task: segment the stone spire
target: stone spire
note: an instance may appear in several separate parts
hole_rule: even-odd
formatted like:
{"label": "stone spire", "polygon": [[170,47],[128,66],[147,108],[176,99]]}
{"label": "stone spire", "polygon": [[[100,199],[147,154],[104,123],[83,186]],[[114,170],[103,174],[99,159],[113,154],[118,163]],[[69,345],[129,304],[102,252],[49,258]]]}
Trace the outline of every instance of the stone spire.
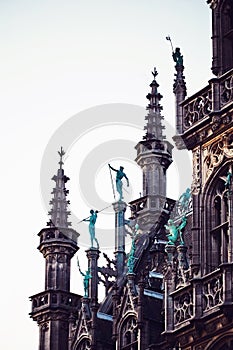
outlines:
{"label": "stone spire", "polygon": [[162,107],[160,103],[162,96],[158,91],[159,85],[156,80],[157,73],[156,69],[152,73],[154,79],[150,85],[152,91],[146,96],[149,101],[147,108],[149,114],[145,117],[146,123],[145,127],[146,133],[142,140],[136,145],[137,155],[135,160],[142,170],[143,176],[143,196],[140,198],[130,202],[132,214],[132,218],[136,215],[139,225],[142,230],[149,230],[158,218],[162,208],[166,199],[166,171],[172,161],[172,150],[173,146],[168,142],[163,134],[164,125],[163,127],[162,122],[164,118],[161,114]]}
{"label": "stone spire", "polygon": [[162,140],[166,137],[164,137],[162,131],[164,128],[164,126],[162,126],[161,120],[165,118],[161,116],[162,105],[161,107],[160,103],[159,103],[162,97],[162,96],[158,91],[158,89],[159,85],[155,79],[158,74],[156,70],[157,69],[155,67],[152,73],[153,77],[153,81],[150,85],[151,89],[151,91],[146,97],[149,101],[149,103],[147,107],[148,113],[148,114],[145,118],[147,121],[147,125],[143,128],[146,130],[146,134],[144,137],[145,140],[152,140],[150,139]]}
{"label": "stone spire", "polygon": [[65,154],[65,153],[62,147],[61,146],[61,150],[57,152],[60,155],[59,168],[56,175],[53,176],[52,180],[54,180],[56,184],[54,188],[53,189],[52,193],[54,196],[50,203],[52,207],[48,214],[51,216],[50,223],[49,221],[48,225],[62,228],[67,228],[72,224],[68,221],[68,217],[71,213],[67,210],[67,206],[70,202],[66,200],[66,197],[69,192],[69,190],[67,190],[65,186],[66,182],[70,179],[64,174],[63,163],[63,158]]}
{"label": "stone spire", "polygon": [[183,102],[187,94],[186,84],[184,75],[183,74],[184,69],[183,62],[183,56],[181,55],[180,48],[176,48],[172,55],[173,57],[174,62],[176,62],[175,67],[176,71],[175,76],[173,87],[173,91],[175,95],[176,121],[176,136],[173,138],[175,142],[178,149],[182,149],[186,148],[180,136],[179,135],[183,133],[182,107],[181,103]]}
{"label": "stone spire", "polygon": [[68,350],[69,328],[69,321],[73,314],[77,312],[77,306],[80,305],[80,296],[70,292],[70,282],[71,260],[78,249],[77,241],[79,234],[74,229],[70,228],[70,224],[67,220],[68,215],[67,206],[69,203],[66,199],[67,192],[65,185],[69,178],[64,175],[63,164],[63,157],[65,153],[62,148],[59,153],[60,157],[58,173],[52,179],[57,183],[53,191],[54,196],[51,202],[52,208],[49,214],[51,218],[47,228],[43,228],[38,234],[40,241],[38,249],[42,253],[45,260],[45,282],[44,291],[32,296],[32,310],[30,314],[33,320],[38,322],[40,335],[39,346],[39,350]]}

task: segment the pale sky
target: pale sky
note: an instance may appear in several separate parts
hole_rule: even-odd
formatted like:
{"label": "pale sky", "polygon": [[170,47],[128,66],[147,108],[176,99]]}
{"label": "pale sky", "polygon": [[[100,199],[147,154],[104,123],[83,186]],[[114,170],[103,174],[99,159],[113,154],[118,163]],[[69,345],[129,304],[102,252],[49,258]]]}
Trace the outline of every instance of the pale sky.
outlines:
{"label": "pale sky", "polygon": [[[106,173],[106,163],[111,160],[115,166],[123,164],[128,171],[131,185],[129,199],[138,198],[140,190],[139,169],[132,163],[136,153],[133,147],[142,136],[143,117],[147,114],[143,110],[147,104],[146,96],[152,78],[151,71],[155,65],[158,71],[159,90],[162,95],[163,114],[167,124],[174,127],[174,99],[172,88],[175,73],[170,44],[164,37],[170,34],[174,47],[180,47],[184,60],[188,96],[205,86],[211,77],[211,33],[210,10],[205,0],[117,0],[84,1],[76,0],[39,0],[0,1],[0,21],[1,51],[0,80],[1,99],[0,108],[2,125],[1,130],[2,195],[1,214],[2,219],[1,288],[0,306],[1,310],[0,348],[6,350],[20,349],[29,350],[38,349],[38,326],[28,317],[31,307],[28,297],[44,290],[44,259],[37,249],[39,242],[37,234],[48,222],[45,196],[49,198],[54,184],[50,179],[56,170],[57,148],[62,145],[68,148],[65,170],[71,181],[66,184],[70,191],[71,211],[81,219],[88,214],[92,194],[103,199],[101,203],[113,202],[109,177]],[[178,181],[185,172],[175,160],[168,181],[168,196],[179,196],[184,189]],[[72,292],[82,293],[82,284],[74,262],[72,272]],[[98,216],[100,229],[105,224],[112,229],[114,224],[109,213]],[[80,251],[85,248],[86,229],[73,225],[80,232]],[[43,159],[47,151],[52,164],[46,164],[47,170],[43,172]],[[40,180],[48,173],[48,188],[41,187]],[[92,183],[90,188],[85,183],[85,175]],[[93,164],[96,159],[100,161],[91,168],[88,163]],[[57,134],[60,141],[52,142]],[[113,156],[106,150],[115,150]],[[83,178],[78,182],[80,170]],[[109,125],[105,119],[109,114]],[[90,192],[93,186],[95,193]]]}

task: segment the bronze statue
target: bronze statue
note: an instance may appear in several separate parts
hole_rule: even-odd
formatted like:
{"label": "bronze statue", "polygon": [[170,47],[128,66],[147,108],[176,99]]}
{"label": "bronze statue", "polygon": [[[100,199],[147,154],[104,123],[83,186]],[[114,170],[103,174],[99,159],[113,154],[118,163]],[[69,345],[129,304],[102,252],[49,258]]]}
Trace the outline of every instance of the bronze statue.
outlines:
{"label": "bronze statue", "polygon": [[128,178],[124,172],[123,171],[124,167],[120,166],[119,170],[117,170],[114,168],[109,164],[108,163],[109,168],[114,171],[116,172],[116,186],[117,192],[118,192],[120,196],[119,200],[121,200],[123,199],[123,195],[122,186],[123,188],[122,180],[123,176],[125,178],[127,182],[127,186],[129,186],[129,182]]}
{"label": "bronze statue", "polygon": [[78,257],[77,259],[77,265],[79,269],[80,274],[84,277],[83,279],[84,293],[84,297],[88,297],[89,283],[89,279],[93,278],[92,277],[90,273],[90,269],[89,269],[84,273],[82,272],[80,267]]}
{"label": "bronze statue", "polygon": [[94,248],[93,243],[93,241],[95,241],[97,245],[97,249],[99,249],[99,244],[97,238],[95,236],[95,224],[97,219],[97,215],[98,211],[96,210],[95,212],[92,208],[90,211],[90,215],[91,214],[89,218],[82,220],[90,222],[89,225],[89,230],[91,241],[91,248]]}
{"label": "bronze statue", "polygon": [[181,55],[180,48],[176,48],[175,50],[176,51],[172,53],[172,56],[175,63],[176,61],[176,65],[179,66],[183,66],[183,56]]}
{"label": "bronze statue", "polygon": [[169,234],[167,234],[168,242],[169,245],[175,245],[175,244],[177,241],[179,237],[180,241],[180,245],[184,245],[184,242],[182,232],[187,223],[187,218],[188,217],[184,216],[180,224],[176,226],[173,221],[174,220],[169,219],[168,221],[168,225],[164,225],[164,226],[169,232]]}

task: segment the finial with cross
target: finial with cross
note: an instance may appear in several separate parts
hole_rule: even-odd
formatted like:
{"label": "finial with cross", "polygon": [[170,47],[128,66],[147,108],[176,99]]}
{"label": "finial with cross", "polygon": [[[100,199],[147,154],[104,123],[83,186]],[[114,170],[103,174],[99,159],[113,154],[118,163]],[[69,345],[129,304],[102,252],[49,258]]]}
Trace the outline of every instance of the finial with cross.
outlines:
{"label": "finial with cross", "polygon": [[60,154],[60,159],[59,163],[60,165],[60,169],[62,169],[62,165],[64,164],[63,161],[63,157],[65,154],[65,152],[61,146],[61,150],[59,151],[58,152],[59,156]]}
{"label": "finial with cross", "polygon": [[156,68],[154,66],[154,71],[151,72],[154,78],[155,81],[155,78],[158,74]]}

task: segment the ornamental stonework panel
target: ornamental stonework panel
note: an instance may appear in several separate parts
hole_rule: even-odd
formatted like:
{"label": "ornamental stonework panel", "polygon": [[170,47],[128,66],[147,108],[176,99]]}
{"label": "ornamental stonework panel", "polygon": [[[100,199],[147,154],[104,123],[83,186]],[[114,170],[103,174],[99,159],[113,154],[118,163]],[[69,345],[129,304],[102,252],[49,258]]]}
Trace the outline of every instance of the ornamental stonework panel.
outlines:
{"label": "ornamental stonework panel", "polygon": [[199,193],[201,185],[201,180],[200,175],[201,177],[201,171],[200,156],[201,154],[199,146],[198,148],[193,151],[193,172],[192,177],[193,175],[192,184],[192,193],[193,195],[197,195]]}
{"label": "ornamental stonework panel", "polygon": [[175,326],[177,326],[183,322],[188,320],[192,318],[194,316],[194,312],[193,297],[192,290],[188,290],[180,294],[174,298],[174,322]]}
{"label": "ornamental stonework panel", "polygon": [[215,169],[216,169],[223,163],[224,159],[229,158],[233,158],[233,129],[229,132],[225,133],[222,135],[216,140],[210,144],[205,145],[202,147],[203,167],[203,172],[202,176],[203,180],[203,185],[205,185],[207,181]]}

